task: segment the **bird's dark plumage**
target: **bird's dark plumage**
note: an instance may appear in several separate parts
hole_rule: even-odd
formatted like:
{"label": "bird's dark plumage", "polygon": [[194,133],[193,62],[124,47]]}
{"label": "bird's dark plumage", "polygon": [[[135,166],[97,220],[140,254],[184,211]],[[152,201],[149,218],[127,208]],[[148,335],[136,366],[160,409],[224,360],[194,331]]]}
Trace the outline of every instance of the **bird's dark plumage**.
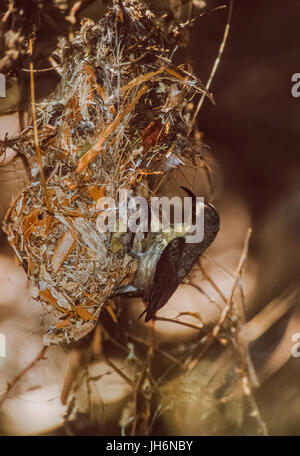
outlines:
{"label": "bird's dark plumage", "polygon": [[205,204],[204,215],[204,239],[199,243],[187,243],[184,237],[177,237],[171,241],[163,251],[157,263],[153,281],[150,288],[145,293],[144,298],[148,305],[145,311],[146,314],[145,319],[146,322],[154,318],[157,311],[166,304],[186,275],[189,273],[199,257],[209,246],[215,238],[219,229],[220,222],[218,213],[213,206],[209,204]]}
{"label": "bird's dark plumage", "polygon": [[169,299],[175,291],[178,286],[178,270],[179,256],[183,253],[185,242],[184,237],[179,237],[170,242],[163,252],[157,264],[154,276],[153,283],[148,296],[148,306],[146,310],[146,315],[145,320],[146,322],[152,319],[155,315],[156,311],[162,307]]}

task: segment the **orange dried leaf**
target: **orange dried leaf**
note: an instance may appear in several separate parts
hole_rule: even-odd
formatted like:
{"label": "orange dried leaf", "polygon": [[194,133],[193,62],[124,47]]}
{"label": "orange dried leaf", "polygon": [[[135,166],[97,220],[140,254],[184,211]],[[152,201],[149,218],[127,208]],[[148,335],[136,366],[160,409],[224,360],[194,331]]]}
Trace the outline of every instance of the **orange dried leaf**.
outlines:
{"label": "orange dried leaf", "polygon": [[102,329],[99,323],[95,328],[92,346],[94,354],[99,356],[102,352]]}
{"label": "orange dried leaf", "polygon": [[90,312],[85,309],[81,307],[77,307],[76,309],[76,313],[81,317],[83,321],[87,321],[94,320],[94,322],[97,318],[93,316]]}
{"label": "orange dried leaf", "polygon": [[24,217],[23,229],[24,229],[23,233],[23,237],[24,241],[26,241],[32,233],[36,231],[37,226],[40,224],[40,219],[39,221],[38,216],[40,213],[40,209],[36,208],[34,208],[29,214]]}
{"label": "orange dried leaf", "polygon": [[64,123],[69,123],[69,125],[71,125],[78,124],[82,119],[81,113],[80,113],[78,96],[76,94],[71,98],[70,98],[66,106],[62,117]]}
{"label": "orange dried leaf", "polygon": [[127,92],[129,90],[138,85],[151,79],[157,75],[163,72],[166,69],[163,67],[159,69],[159,70],[147,73],[143,75],[139,76],[135,78],[126,85],[121,88],[121,93],[123,94]]}
{"label": "orange dried leaf", "polygon": [[47,215],[47,216],[44,223],[44,234],[46,237],[49,233],[52,225],[53,219],[53,215]]}
{"label": "orange dried leaf", "polygon": [[29,274],[30,273],[34,270],[35,266],[35,263],[30,256],[27,256],[28,270]]}
{"label": "orange dried leaf", "polygon": [[[134,87],[153,78],[158,75],[164,72],[168,73],[172,76],[181,81],[184,82],[188,80],[188,78],[181,75],[177,72],[173,70],[170,68],[165,67],[161,67],[159,70],[150,72],[147,73],[137,77],[121,88],[121,93],[123,94]],[[197,86],[196,89],[198,89]]]}
{"label": "orange dried leaf", "polygon": [[161,119],[156,119],[151,121],[147,127],[141,132],[143,146],[145,151],[151,147],[156,145],[161,137],[163,132]]}
{"label": "orange dried leaf", "polygon": [[39,292],[40,296],[46,300],[49,304],[58,309],[64,313],[68,314],[68,311],[62,307],[58,305],[57,300],[54,298],[49,289],[44,289],[46,290],[40,290]]}
{"label": "orange dried leaf", "polygon": [[142,175],[157,175],[164,174],[164,172],[162,171],[149,171],[139,170],[139,174]]}
{"label": "orange dried leaf", "polygon": [[172,153],[175,147],[176,143],[175,140],[171,145],[166,154],[167,159]]}
{"label": "orange dried leaf", "polygon": [[106,102],[106,101],[109,97],[105,90],[97,81],[97,77],[94,70],[92,66],[88,64],[84,64],[84,69],[86,73],[89,77],[89,81],[91,85],[94,85],[97,92],[100,95],[104,102]]}
{"label": "orange dried leaf", "polygon": [[72,217],[84,217],[84,215],[81,210],[81,209],[78,208],[74,210],[68,210],[64,212],[64,216],[65,215]]}
{"label": "orange dried leaf", "polygon": [[105,307],[107,311],[111,317],[114,322],[117,323],[117,318],[113,310],[110,305],[108,305]]}
{"label": "orange dried leaf", "polygon": [[98,201],[98,199],[104,196],[105,196],[106,191],[105,190],[105,186],[100,187],[96,186],[92,186],[88,188],[88,190],[89,194],[94,201]]}
{"label": "orange dried leaf", "polygon": [[55,326],[59,329],[64,328],[70,325],[70,320],[66,319],[66,320],[56,323]]}
{"label": "orange dried leaf", "polygon": [[170,130],[170,123],[168,120],[165,126],[165,134],[168,135]]}
{"label": "orange dried leaf", "polygon": [[74,190],[78,187],[77,186],[73,180],[69,177],[67,177],[64,179],[64,183],[69,189],[73,191]]}

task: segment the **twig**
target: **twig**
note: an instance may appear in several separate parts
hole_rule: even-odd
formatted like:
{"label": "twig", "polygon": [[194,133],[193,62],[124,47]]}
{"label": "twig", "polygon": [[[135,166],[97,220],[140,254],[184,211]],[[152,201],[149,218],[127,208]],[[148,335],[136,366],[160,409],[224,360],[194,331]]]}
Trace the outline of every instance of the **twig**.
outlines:
{"label": "twig", "polygon": [[128,377],[110,360],[104,355],[105,360],[106,364],[112,368],[118,375],[124,379],[129,386],[133,387],[133,381]]}
{"label": "twig", "polygon": [[231,291],[229,299],[227,301],[226,306],[225,306],[221,315],[218,324],[214,327],[213,334],[212,332],[213,337],[217,337],[222,326],[230,311],[235,290],[239,280],[242,269],[247,258],[248,249],[249,241],[251,236],[252,230],[253,229],[249,228],[246,235],[246,238],[244,246],[240,260],[235,274],[235,277]]}
{"label": "twig", "polygon": [[[155,346],[154,349],[155,352],[163,356],[174,363],[175,364],[177,364],[180,368],[185,369],[185,367],[183,363],[179,360],[171,355],[167,352]],[[125,334],[132,339],[137,342],[148,346],[148,342],[141,338],[132,334],[128,333]]]}
{"label": "twig", "polygon": [[242,384],[244,392],[254,413],[254,415],[261,429],[261,432],[263,436],[267,436],[268,434],[268,430],[266,424],[262,418],[261,414],[259,409],[254,395],[250,387],[249,380],[247,375],[245,375],[242,380]]}
{"label": "twig", "polygon": [[206,329],[202,326],[204,325],[200,326],[199,326],[188,323],[178,320],[169,318],[161,317],[155,317],[155,321],[164,321],[172,323],[174,323],[185,326],[198,331],[201,330]]}
{"label": "twig", "polygon": [[9,5],[8,9],[4,15],[1,19],[2,24],[3,23],[7,22],[8,19],[11,14],[13,13],[14,9],[14,5],[12,0],[9,0]]}
{"label": "twig", "polygon": [[190,281],[186,284],[189,286],[190,286],[194,288],[206,297],[210,303],[212,303],[216,306],[219,311],[221,311],[221,306],[205,292],[204,291],[200,286],[193,281]]}
{"label": "twig", "polygon": [[243,250],[240,259],[237,269],[234,276],[234,280],[231,291],[230,295],[222,312],[218,322],[215,326],[211,334],[207,339],[204,344],[202,349],[191,361],[188,366],[188,370],[192,370],[196,366],[200,359],[206,352],[210,346],[212,342],[216,339],[223,325],[231,310],[234,293],[239,280],[242,269],[246,260],[247,256],[249,241],[251,236],[252,230],[250,227],[247,231],[246,237]]}
{"label": "twig", "polygon": [[204,253],[203,252],[202,257],[206,259],[214,265],[219,268],[231,278],[234,278],[234,274],[225,267],[220,263],[214,259],[210,257]]}
{"label": "twig", "polygon": [[27,366],[7,385],[7,389],[6,390],[0,397],[0,406],[1,406],[7,397],[10,392],[14,387],[21,379],[21,378],[35,366],[37,362],[43,359],[45,353],[48,347],[44,346],[38,354],[31,363]]}
{"label": "twig", "polygon": [[205,280],[206,279],[208,281],[219,295],[224,302],[226,303],[226,297],[217,285],[205,270],[202,265],[201,263],[201,259],[199,259],[198,262],[199,267],[202,274]]}
{"label": "twig", "polygon": [[[149,421],[151,417],[152,410],[152,390],[147,391],[147,380],[149,380],[149,384],[151,384],[152,377],[151,373],[151,369],[153,358],[154,353],[155,337],[155,333],[154,328],[155,322],[152,320],[150,328],[150,338],[147,356],[136,387],[134,396],[135,410],[133,423],[131,431],[131,436],[138,434],[144,435],[149,433]],[[154,385],[157,389],[157,384],[155,381]]]}
{"label": "twig", "polygon": [[191,123],[190,129],[188,135],[190,135],[197,117],[205,98],[206,93],[209,91],[212,82],[220,62],[227,40],[230,27],[231,20],[234,0],[230,0],[227,22],[225,27],[222,41],[219,50],[218,55],[215,61],[208,80],[205,87],[205,92],[203,92],[193,116]]}
{"label": "twig", "polygon": [[296,304],[297,300],[296,298],[300,296],[300,283],[298,283],[295,288],[287,290],[284,294],[273,300],[265,307],[257,315],[247,322],[240,332],[240,337],[241,341],[248,343],[259,338],[263,334],[277,321],[292,307]]}

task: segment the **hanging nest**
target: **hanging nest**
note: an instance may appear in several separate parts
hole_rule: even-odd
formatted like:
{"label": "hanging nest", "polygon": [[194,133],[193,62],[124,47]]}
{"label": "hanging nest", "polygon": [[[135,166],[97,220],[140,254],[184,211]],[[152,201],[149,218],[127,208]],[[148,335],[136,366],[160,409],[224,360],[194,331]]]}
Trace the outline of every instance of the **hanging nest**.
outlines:
{"label": "hanging nest", "polygon": [[71,44],[62,37],[56,56],[60,61],[61,81],[51,96],[37,107],[38,145],[32,128],[26,129],[21,138],[23,154],[34,156],[37,146],[41,149],[45,184],[36,164],[32,169],[32,182],[17,197],[9,209],[4,222],[4,230],[8,235],[9,241],[32,283],[39,290],[39,297],[45,310],[44,321],[48,327],[44,340],[45,344],[75,341],[80,339],[94,328],[103,305],[118,287],[131,281],[136,268],[136,260],[130,254],[128,233],[99,233],[95,223],[100,212],[97,202],[102,195],[117,199],[119,189],[128,189],[131,195],[151,196],[151,176],[163,175],[180,164],[195,162],[196,157],[201,158],[201,148],[188,138],[191,125],[191,101],[196,94],[205,90],[187,65],[176,66],[172,63],[178,29],[172,29],[168,35],[150,10],[139,1],[128,0],[114,5],[97,24],[86,19]]}

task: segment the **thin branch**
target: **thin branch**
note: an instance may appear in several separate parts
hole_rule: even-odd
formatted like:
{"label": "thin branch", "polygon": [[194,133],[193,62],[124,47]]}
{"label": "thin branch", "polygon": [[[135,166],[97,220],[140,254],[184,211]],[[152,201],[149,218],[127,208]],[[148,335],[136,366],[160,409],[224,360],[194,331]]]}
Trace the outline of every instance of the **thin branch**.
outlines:
{"label": "thin branch", "polygon": [[188,135],[190,135],[197,117],[200,110],[204,101],[206,94],[209,90],[212,82],[215,75],[221,59],[227,40],[230,27],[231,20],[234,0],[230,0],[227,22],[225,27],[222,41],[219,50],[218,55],[215,61],[213,66],[208,80],[205,87],[205,92],[203,92],[193,116],[191,123],[190,129]]}
{"label": "thin branch", "polygon": [[[171,355],[167,352],[158,347],[154,347],[154,351],[159,354],[163,356],[174,363],[175,364],[177,364],[180,368],[185,369],[185,367],[183,363],[176,358]],[[143,345],[144,345],[148,346],[148,342],[141,338],[132,334],[128,333],[126,333],[131,339]]]}
{"label": "thin branch", "polygon": [[123,373],[121,369],[120,369],[108,358],[107,358],[105,354],[104,357],[106,364],[112,368],[120,377],[124,379],[129,386],[133,387],[134,385],[132,380]]}
{"label": "thin branch", "polygon": [[199,259],[198,262],[199,267],[202,274],[204,278],[205,279],[207,280],[219,295],[224,302],[226,303],[226,298],[222,291],[220,289],[207,272],[206,272],[201,263],[201,259]]}
{"label": "thin branch", "polygon": [[229,299],[227,301],[226,305],[223,310],[218,323],[214,328],[213,333],[212,332],[213,337],[217,337],[218,334],[222,326],[230,311],[235,290],[239,280],[242,269],[247,258],[249,241],[251,236],[252,230],[253,229],[249,228],[246,235],[246,238],[244,246],[240,260],[235,274],[235,277],[231,291]]}
{"label": "thin branch", "polygon": [[251,236],[252,230],[250,227],[247,231],[246,237],[243,250],[240,259],[239,263],[234,276],[234,280],[231,291],[230,295],[222,312],[218,322],[215,326],[211,334],[207,339],[204,344],[202,349],[191,361],[188,366],[188,370],[192,370],[198,363],[200,358],[206,353],[211,344],[217,337],[223,325],[231,310],[234,293],[239,280],[245,262],[247,258],[248,249],[249,241]]}
{"label": "thin branch", "polygon": [[185,326],[198,331],[201,330],[206,329],[202,326],[199,326],[188,323],[178,320],[170,318],[160,317],[155,317],[155,321],[164,321],[172,323],[174,323]]}
{"label": "thin branch", "polygon": [[0,396],[0,406],[1,406],[7,397],[10,392],[14,387],[23,377],[28,372],[41,360],[42,360],[46,351],[48,347],[44,346],[40,351],[38,354],[31,363],[27,366],[9,383],[8,383],[6,391]]}

